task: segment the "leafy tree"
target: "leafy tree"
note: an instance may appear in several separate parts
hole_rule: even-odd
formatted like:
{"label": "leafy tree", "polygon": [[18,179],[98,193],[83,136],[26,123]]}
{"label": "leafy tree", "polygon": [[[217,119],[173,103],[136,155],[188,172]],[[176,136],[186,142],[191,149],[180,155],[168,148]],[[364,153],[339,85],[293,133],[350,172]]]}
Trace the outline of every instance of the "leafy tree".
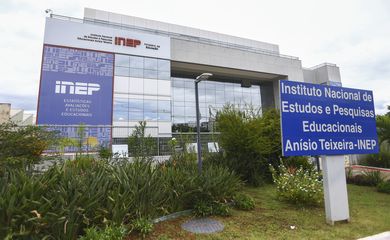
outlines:
{"label": "leafy tree", "polygon": [[156,148],[156,144],[155,140],[149,135],[147,137],[145,132],[146,128],[146,122],[144,121],[140,121],[138,126],[136,126],[134,131],[128,140],[129,151],[129,155],[138,159],[142,159],[151,160],[154,155],[155,155]]}
{"label": "leafy tree", "polygon": [[266,181],[271,181],[272,177],[268,165],[278,166],[281,153],[280,130],[280,124],[279,115],[276,110],[270,110],[266,111],[262,114],[251,107],[249,110],[241,110],[232,105],[227,105],[221,111],[217,112],[216,117],[217,130],[221,133],[219,139],[219,144],[225,153],[226,159],[226,163],[229,167],[237,172],[244,180],[253,185],[259,185]]}
{"label": "leafy tree", "polygon": [[39,162],[42,152],[47,149],[56,142],[57,138],[56,134],[54,132],[48,131],[44,128],[37,126],[18,126],[11,122],[0,124],[0,165],[4,166],[8,166],[25,168],[29,168],[31,165]]}
{"label": "leafy tree", "polygon": [[[390,112],[389,112],[385,115],[378,115],[376,118],[376,122],[377,130],[379,141],[381,148],[381,150],[389,151],[390,149]],[[388,107],[389,109],[390,107],[390,106]]]}

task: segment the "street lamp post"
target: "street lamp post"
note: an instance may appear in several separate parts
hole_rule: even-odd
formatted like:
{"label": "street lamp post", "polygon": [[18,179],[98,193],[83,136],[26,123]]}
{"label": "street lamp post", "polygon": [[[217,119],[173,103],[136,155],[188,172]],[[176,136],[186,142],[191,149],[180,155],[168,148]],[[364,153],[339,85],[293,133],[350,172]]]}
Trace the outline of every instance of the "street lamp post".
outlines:
{"label": "street lamp post", "polygon": [[202,168],[201,149],[200,130],[200,114],[199,103],[198,86],[199,82],[203,81],[201,80],[206,80],[213,76],[213,74],[209,73],[202,73],[202,74],[196,77],[195,84],[195,90],[196,110],[196,117],[197,137],[197,153],[198,167],[198,171],[200,175],[202,172]]}

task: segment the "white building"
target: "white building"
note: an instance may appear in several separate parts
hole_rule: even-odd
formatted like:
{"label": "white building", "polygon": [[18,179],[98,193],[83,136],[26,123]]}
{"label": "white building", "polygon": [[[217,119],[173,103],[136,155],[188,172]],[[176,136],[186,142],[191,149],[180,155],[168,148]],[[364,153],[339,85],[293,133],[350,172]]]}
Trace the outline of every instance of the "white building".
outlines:
{"label": "white building", "polygon": [[[60,91],[59,78],[46,76],[44,71],[61,72],[61,65],[66,73],[69,69],[66,64],[70,58],[57,60],[66,53],[55,54],[56,48],[83,50],[100,51],[113,54],[113,71],[112,108],[105,115],[112,115],[111,122],[94,123],[94,110],[88,110],[88,107],[74,111],[86,113],[82,116],[91,115],[91,123],[86,120],[87,125],[115,126],[110,137],[114,143],[119,143],[129,135],[136,124],[142,120],[147,121],[148,131],[155,137],[168,139],[177,131],[186,131],[194,128],[195,118],[194,78],[204,72],[212,73],[213,77],[206,81],[202,81],[199,86],[200,107],[202,127],[209,125],[211,110],[220,109],[227,103],[239,105],[244,108],[247,103],[262,108],[273,108],[278,106],[278,79],[333,85],[341,85],[339,68],[335,65],[326,63],[310,68],[303,68],[300,58],[281,54],[278,45],[172,24],[98,10],[86,8],[82,19],[53,15],[47,18],[44,44],[46,53],[54,54],[44,56],[38,113],[38,124],[73,125],[77,123],[77,117],[82,114],[69,114],[63,109],[58,114],[66,117],[66,121],[41,113],[48,109],[67,108],[62,106],[46,104],[49,98],[42,99],[45,88],[51,88],[54,94],[54,83],[47,85],[44,81],[56,82],[56,93],[65,93],[68,88],[71,93],[76,94],[78,82],[69,82]],[[83,66],[81,62],[72,62],[73,66]],[[97,68],[90,68],[82,71],[95,71]],[[83,96],[83,102],[87,101],[87,96]],[[91,95],[96,94],[89,87]],[[106,111],[107,107],[102,107],[101,111]],[[209,131],[206,126],[202,131]],[[104,72],[108,69],[104,64]],[[103,90],[99,87],[96,92]]]}

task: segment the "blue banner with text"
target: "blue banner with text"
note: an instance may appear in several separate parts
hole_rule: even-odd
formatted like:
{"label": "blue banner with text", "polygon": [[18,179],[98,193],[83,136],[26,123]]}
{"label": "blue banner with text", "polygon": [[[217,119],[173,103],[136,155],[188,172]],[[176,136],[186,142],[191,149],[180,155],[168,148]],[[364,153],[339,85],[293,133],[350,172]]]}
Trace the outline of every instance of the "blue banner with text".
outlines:
{"label": "blue banner with text", "polygon": [[373,95],[372,91],[306,83],[284,80],[279,81],[281,122],[283,156],[335,155],[354,154],[366,154],[378,152],[378,141],[377,136]]}
{"label": "blue banner with text", "polygon": [[114,55],[109,53],[45,45],[44,49],[40,89],[37,117],[37,123],[47,125],[76,125],[82,123],[89,125],[112,125],[113,74]]}

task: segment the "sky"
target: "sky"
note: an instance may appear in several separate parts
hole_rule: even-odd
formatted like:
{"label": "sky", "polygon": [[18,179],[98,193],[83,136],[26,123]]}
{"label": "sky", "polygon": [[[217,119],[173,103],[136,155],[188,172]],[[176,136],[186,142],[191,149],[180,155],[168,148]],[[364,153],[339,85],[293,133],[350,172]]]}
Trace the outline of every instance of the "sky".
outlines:
{"label": "sky", "polygon": [[373,90],[376,113],[383,114],[390,103],[390,1],[382,0],[328,0],[324,1],[302,0],[274,0],[270,1],[256,0],[243,0],[239,1],[225,0],[166,0],[162,1],[156,0],[127,1],[117,0],[0,0],[0,54],[0,102],[12,103],[12,108],[20,108],[30,111],[36,111],[39,83],[46,9],[52,9],[54,14],[83,18],[84,7],[88,7],[103,10],[213,31],[275,44],[279,44],[280,53],[299,57],[304,67],[310,67],[326,62],[337,64],[340,68],[342,82],[344,87]]}

